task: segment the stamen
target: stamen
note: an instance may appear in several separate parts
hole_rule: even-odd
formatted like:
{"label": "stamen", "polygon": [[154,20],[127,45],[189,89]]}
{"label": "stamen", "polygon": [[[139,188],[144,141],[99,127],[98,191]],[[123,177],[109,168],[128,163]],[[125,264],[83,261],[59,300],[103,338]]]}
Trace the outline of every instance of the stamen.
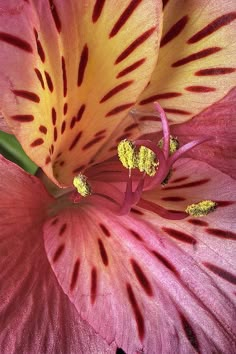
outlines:
{"label": "stamen", "polygon": [[81,196],[86,197],[92,194],[92,192],[91,187],[87,181],[87,177],[85,175],[81,174],[77,175],[79,176],[74,177],[73,184],[75,188],[76,188],[78,192]]}
{"label": "stamen", "polygon": [[[170,135],[169,150],[169,154],[171,155],[179,149],[179,142],[177,138],[174,138],[174,137]],[[158,146],[162,149],[163,149],[163,138],[158,142]]]}
{"label": "stamen", "polygon": [[158,161],[157,161],[155,153],[151,150],[143,146],[141,146],[139,150],[137,161],[137,166],[140,172],[144,172],[148,175],[150,176],[154,176],[156,173],[156,169],[158,165]]}
{"label": "stamen", "polygon": [[128,169],[132,169],[136,167],[137,163],[136,151],[134,146],[132,142],[126,139],[124,139],[118,144],[118,148],[117,149],[119,158],[123,166]]}
{"label": "stamen", "polygon": [[186,209],[185,212],[194,217],[202,217],[207,215],[211,212],[215,211],[217,204],[216,202],[210,200],[206,200],[198,203],[189,205]]}

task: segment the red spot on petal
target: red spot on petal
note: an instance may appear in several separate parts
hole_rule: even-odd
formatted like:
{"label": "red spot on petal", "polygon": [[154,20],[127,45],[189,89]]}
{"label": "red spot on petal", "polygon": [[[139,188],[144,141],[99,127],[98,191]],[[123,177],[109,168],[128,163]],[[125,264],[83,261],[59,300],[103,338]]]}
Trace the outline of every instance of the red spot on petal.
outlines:
{"label": "red spot on petal", "polygon": [[166,113],[170,113],[175,114],[187,116],[185,115],[191,115],[191,112],[189,111],[179,109],[171,108],[165,108],[167,107],[163,108],[164,109]]}
{"label": "red spot on petal", "polygon": [[144,340],[145,330],[144,318],[141,312],[138,304],[131,286],[132,285],[128,284],[126,286],[127,288],[128,298],[133,310],[135,317],[136,322],[137,324],[139,337],[142,342],[143,338]]}
{"label": "red spot on petal", "polygon": [[63,85],[63,96],[66,97],[67,93],[67,81],[66,68],[65,59],[62,55],[61,62],[62,69]]}
{"label": "red spot on petal", "polygon": [[57,129],[58,128],[54,127],[54,140],[56,143],[58,135],[57,133]]}
{"label": "red spot on petal", "polygon": [[208,228],[207,227],[206,232],[209,234],[213,236],[215,236],[225,239],[231,239],[236,241],[236,233],[226,230],[219,229],[213,228]]}
{"label": "red spot on petal", "polygon": [[182,94],[178,92],[166,92],[168,93],[156,94],[145,99],[139,102],[141,103],[138,104],[143,105],[154,102],[154,101],[164,99],[170,99],[172,98],[181,96]]}
{"label": "red spot on petal", "polygon": [[132,0],[125,10],[123,12],[113,27],[109,35],[110,38],[114,37],[120,30],[125,24],[135,10],[142,1],[143,0]]}
{"label": "red spot on petal", "polygon": [[94,135],[95,137],[99,136],[105,133],[106,131],[106,129],[104,129],[99,131],[95,134]]}
{"label": "red spot on petal", "polygon": [[68,110],[68,105],[66,102],[63,107],[63,114],[66,115]]}
{"label": "red spot on petal", "polygon": [[52,124],[55,125],[56,124],[57,116],[55,108],[53,106],[51,113],[52,120]]}
{"label": "red spot on petal", "polygon": [[30,122],[34,120],[34,116],[32,115],[13,115],[15,116],[11,116],[11,120],[12,119],[16,121],[21,123],[25,123]]}
{"label": "red spot on petal", "polygon": [[94,145],[99,142],[105,138],[105,136],[101,136],[97,137],[93,139],[86,144],[81,148],[84,150],[86,150],[90,148]]}
{"label": "red spot on petal", "polygon": [[41,125],[39,128],[39,131],[42,133],[46,135],[47,133],[47,128],[45,126]]}
{"label": "red spot on petal", "polygon": [[100,227],[105,236],[110,237],[111,236],[110,232],[103,224],[99,224]]}
{"label": "red spot on petal", "polygon": [[81,120],[86,107],[85,104],[82,104],[77,114],[77,121],[80,121]]}
{"label": "red spot on petal", "polygon": [[89,52],[87,44],[85,44],[81,54],[79,66],[78,73],[77,85],[80,87],[83,81],[86,68],[88,62],[88,58]]}
{"label": "red spot on petal", "polygon": [[195,43],[199,41],[213,33],[218,30],[224,26],[229,24],[234,20],[236,19],[236,12],[230,12],[232,13],[225,14],[219,17],[210,23],[190,38],[190,39],[186,42],[190,44]]}
{"label": "red spot on petal", "polygon": [[104,7],[105,1],[106,0],[96,0],[93,10],[92,19],[93,23],[97,22],[97,21],[101,15],[103,7]]}
{"label": "red spot on petal", "polygon": [[61,227],[59,231],[59,236],[62,236],[65,232],[67,228],[67,224],[65,222]]}
{"label": "red spot on petal", "polygon": [[70,286],[70,289],[72,292],[75,287],[78,277],[80,265],[80,263],[79,259],[77,259],[74,265],[72,274]]}
{"label": "red spot on petal", "polygon": [[153,296],[153,291],[150,283],[146,276],[141,268],[135,260],[131,259],[131,264],[132,266],[137,279],[139,282],[141,286],[148,296]]}
{"label": "red spot on petal", "polygon": [[86,165],[81,165],[83,166],[80,166],[76,168],[72,171],[74,173],[78,173],[85,169]]}
{"label": "red spot on petal", "polygon": [[62,123],[61,128],[61,133],[63,136],[64,131],[65,133],[66,126],[66,122],[65,119]]}
{"label": "red spot on petal", "polygon": [[136,103],[134,102],[130,103],[129,103],[118,106],[109,111],[106,115],[106,117],[112,116],[122,112],[128,109],[134,105]]}
{"label": "red spot on petal", "polygon": [[131,229],[129,229],[129,231],[132,235],[133,236],[138,240],[141,241],[143,241],[143,238],[139,235],[140,234],[135,231]]}
{"label": "red spot on petal", "polygon": [[75,137],[71,144],[69,148],[70,151],[76,146],[80,139],[82,134],[82,131],[80,131]]}
{"label": "red spot on petal", "polygon": [[176,275],[179,276],[179,274],[175,267],[171,264],[169,260],[168,260],[163,256],[156,251],[154,249],[152,252],[155,257],[167,268]]}
{"label": "red spot on petal", "polygon": [[43,49],[42,45],[39,39],[38,38],[38,34],[36,30],[34,30],[34,32],[36,40],[37,50],[40,58],[43,63],[44,63],[46,58],[45,57],[45,53]]}
{"label": "red spot on petal", "polygon": [[16,96],[21,97],[25,99],[29,100],[33,102],[38,103],[40,102],[40,97],[36,94],[32,92],[24,90],[12,90],[12,91]]}
{"label": "red spot on petal", "polygon": [[42,89],[46,89],[45,88],[44,82],[41,72],[36,68],[34,69],[38,79],[41,85]]}
{"label": "red spot on petal", "polygon": [[197,242],[193,237],[184,232],[176,230],[172,228],[166,227],[162,227],[162,230],[168,234],[170,236],[178,240],[179,241],[189,244],[195,245]]}
{"label": "red spot on petal", "polygon": [[197,219],[190,219],[188,220],[187,220],[190,224],[198,226],[207,227],[208,225],[208,223],[204,221]]}
{"label": "red spot on petal", "polygon": [[39,138],[35,140],[29,145],[32,147],[36,147],[43,144],[44,142],[45,141],[41,138]]}
{"label": "red spot on petal", "polygon": [[51,161],[51,160],[50,156],[47,156],[45,160],[45,165],[49,164]]}
{"label": "red spot on petal", "polygon": [[108,261],[109,263],[107,253],[103,243],[101,239],[98,239],[98,242],[100,254],[104,265],[107,266],[108,266]]}
{"label": "red spot on petal", "polygon": [[70,124],[70,129],[73,129],[75,125],[76,121],[76,117],[72,117]]}
{"label": "red spot on petal", "polygon": [[57,9],[53,0],[49,0],[50,8],[53,19],[58,32],[60,33],[61,31],[61,21],[59,17]]}
{"label": "red spot on petal", "polygon": [[45,71],[45,76],[49,90],[50,90],[52,93],[54,88],[53,83],[51,77],[49,73]]}
{"label": "red spot on petal", "polygon": [[93,267],[91,271],[91,304],[95,304],[94,303],[96,299],[97,291],[97,271],[95,267]]}
{"label": "red spot on petal", "polygon": [[200,348],[198,340],[196,335],[193,330],[193,329],[189,323],[183,315],[181,315],[181,320],[184,331],[188,340],[192,346],[196,351],[198,353],[200,353]]}
{"label": "red spot on petal", "polygon": [[133,208],[132,207],[130,211],[135,214],[140,215],[144,215],[144,213],[137,209]]}
{"label": "red spot on petal", "polygon": [[236,69],[235,68],[223,67],[217,67],[219,68],[215,68],[203,69],[199,70],[196,72],[195,73],[196,76],[208,76],[223,75],[232,73],[236,71]]}
{"label": "red spot on petal", "polygon": [[124,76],[135,70],[141,66],[146,60],[146,58],[143,58],[139,60],[130,65],[122,70],[117,74],[116,78],[119,78]]}
{"label": "red spot on petal", "polygon": [[214,87],[202,86],[187,86],[189,87],[185,87],[185,90],[190,92],[199,93],[203,93],[214,92],[216,89]]}
{"label": "red spot on petal", "polygon": [[19,37],[8,33],[2,32],[0,32],[0,40],[4,42],[14,46],[27,52],[32,53],[33,53],[33,50],[31,46],[28,42],[23,39]]}
{"label": "red spot on petal", "polygon": [[181,185],[173,186],[168,186],[162,189],[165,190],[170,190],[179,189],[195,187],[208,183],[211,180],[206,178],[204,179],[202,179],[197,181],[186,183]]}
{"label": "red spot on petal", "polygon": [[138,124],[136,123],[134,123],[130,125],[125,128],[124,132],[127,132],[133,129],[138,127]]}
{"label": "red spot on petal", "polygon": [[185,198],[177,196],[171,196],[167,197],[162,197],[161,199],[164,201],[178,202],[185,201]]}
{"label": "red spot on petal", "polygon": [[220,51],[223,48],[217,47],[210,47],[212,48],[207,48],[200,51],[192,54],[188,56],[177,61],[170,66],[174,67],[178,67],[189,63],[193,61],[201,59],[216,53]]}
{"label": "red spot on petal", "polygon": [[122,52],[118,57],[115,62],[115,64],[117,64],[121,62],[125,59],[136,49],[142,44],[156,31],[156,27],[153,27],[146,31],[138,37]]}
{"label": "red spot on petal", "polygon": [[54,255],[52,260],[54,263],[57,262],[59,258],[60,258],[63,253],[65,249],[65,245],[63,244],[59,246],[56,251]]}
{"label": "red spot on petal", "polygon": [[220,277],[225,280],[235,285],[236,285],[236,276],[230,272],[225,270],[222,268],[208,262],[203,262],[203,263],[207,268]]}
{"label": "red spot on petal", "polygon": [[161,41],[161,42],[160,46],[162,47],[178,36],[183,30],[185,27],[188,21],[188,16],[184,16],[173,25],[163,37]]}
{"label": "red spot on petal", "polygon": [[188,176],[182,176],[184,177],[180,177],[173,180],[170,182],[173,183],[182,182],[188,179],[190,177]]}
{"label": "red spot on petal", "polygon": [[100,103],[102,103],[108,100],[118,93],[120,92],[129,86],[133,83],[133,80],[129,80],[131,81],[127,81],[120,84],[116,86],[112,89],[105,95],[103,97],[100,101]]}

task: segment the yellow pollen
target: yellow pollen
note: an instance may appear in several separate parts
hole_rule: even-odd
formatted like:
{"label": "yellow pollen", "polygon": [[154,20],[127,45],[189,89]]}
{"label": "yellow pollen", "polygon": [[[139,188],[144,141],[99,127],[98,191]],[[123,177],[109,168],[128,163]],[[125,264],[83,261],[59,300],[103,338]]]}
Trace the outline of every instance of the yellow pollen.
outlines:
{"label": "yellow pollen", "polygon": [[150,176],[154,176],[156,172],[156,167],[157,169],[158,164],[155,153],[147,147],[141,146],[139,150],[137,161],[137,166],[140,172],[144,172],[148,175]]}
{"label": "yellow pollen", "polygon": [[216,209],[217,203],[213,201],[209,200],[205,200],[198,203],[189,205],[186,209],[185,212],[194,217],[200,217],[208,215],[209,213],[214,211]]}
{"label": "yellow pollen", "polygon": [[79,176],[74,177],[73,184],[75,188],[76,188],[78,192],[81,196],[86,197],[92,194],[91,188],[88,182],[87,181],[87,177],[82,174],[77,175]]}
{"label": "yellow pollen", "polygon": [[132,169],[136,167],[137,160],[135,147],[134,146],[132,142],[126,139],[123,139],[118,145],[117,149],[119,158],[122,164],[125,168]]}
{"label": "yellow pollen", "polygon": [[[170,155],[171,155],[179,149],[179,143],[178,139],[173,137],[173,136],[170,135],[169,151]],[[163,146],[163,138],[158,142],[158,145],[162,150]]]}

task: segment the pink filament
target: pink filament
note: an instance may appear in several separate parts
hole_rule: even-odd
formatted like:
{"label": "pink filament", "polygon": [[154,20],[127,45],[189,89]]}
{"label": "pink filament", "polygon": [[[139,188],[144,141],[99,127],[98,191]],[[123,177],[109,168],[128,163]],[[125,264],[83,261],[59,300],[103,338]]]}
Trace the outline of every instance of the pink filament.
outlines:
{"label": "pink filament", "polygon": [[160,105],[159,103],[155,102],[154,105],[157,111],[159,112],[162,124],[163,136],[163,150],[162,148],[165,158],[167,159],[169,155],[170,134],[170,132],[167,118],[164,111]]}

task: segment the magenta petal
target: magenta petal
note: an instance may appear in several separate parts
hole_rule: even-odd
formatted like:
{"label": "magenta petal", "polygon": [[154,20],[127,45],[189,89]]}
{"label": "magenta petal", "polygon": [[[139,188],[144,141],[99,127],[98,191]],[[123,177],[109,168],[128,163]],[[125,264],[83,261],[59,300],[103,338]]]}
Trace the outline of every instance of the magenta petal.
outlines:
{"label": "magenta petal", "polygon": [[1,285],[0,292],[0,352],[6,354],[20,353],[25,354],[50,354],[58,353],[62,354],[87,353],[115,353],[114,347],[110,349],[99,336],[95,334],[92,328],[79,317],[77,312],[61,289],[48,263],[44,248],[42,234],[42,224],[46,208],[51,199],[46,193],[43,187],[36,178],[28,175],[15,165],[0,157],[0,196],[1,200],[0,209],[0,281]]}
{"label": "magenta petal", "polygon": [[[87,320],[99,334],[109,342],[114,342],[128,353],[142,352],[147,353],[219,353],[223,352],[232,354],[236,351],[232,344],[236,336],[234,325],[234,296],[232,287],[225,285],[226,280],[219,281],[216,274],[209,269],[203,262],[212,261],[211,257],[218,255],[215,265],[220,267],[227,262],[233,266],[233,258],[226,259],[232,251],[223,248],[222,240],[218,241],[220,248],[215,249],[210,237],[204,242],[204,235],[194,232],[200,228],[181,220],[168,221],[136,206],[128,216],[118,217],[100,205],[85,201],[78,207],[67,208],[45,224],[44,235],[46,252],[51,265],[61,286],[83,318]],[[168,228],[179,229],[178,235],[185,236],[184,242],[168,235]],[[184,235],[185,222],[190,227],[189,235]],[[210,227],[214,228],[219,220],[214,218]],[[188,171],[203,173],[198,164],[198,170]],[[223,179],[223,183],[229,182]]]}
{"label": "magenta petal", "polygon": [[235,121],[236,109],[236,88],[230,91],[223,99],[217,102],[193,118],[192,120],[182,124],[171,126],[171,133],[180,139],[181,143],[185,143],[189,141],[211,136],[214,139],[201,145],[188,152],[188,156],[206,162],[233,177],[236,178],[236,166],[235,162],[236,146],[236,125]]}

